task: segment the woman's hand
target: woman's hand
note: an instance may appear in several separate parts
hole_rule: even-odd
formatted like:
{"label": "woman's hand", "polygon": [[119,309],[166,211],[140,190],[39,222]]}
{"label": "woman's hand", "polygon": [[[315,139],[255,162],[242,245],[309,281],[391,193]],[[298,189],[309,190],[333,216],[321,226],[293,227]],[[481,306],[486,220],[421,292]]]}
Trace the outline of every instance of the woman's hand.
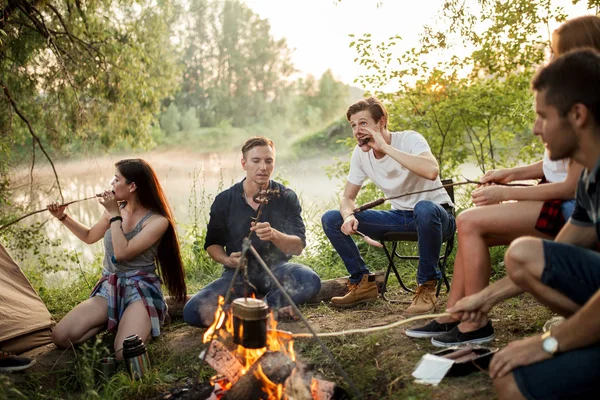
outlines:
{"label": "woman's hand", "polygon": [[111,217],[120,216],[120,211],[119,206],[116,200],[113,191],[108,190],[104,192],[99,196],[99,203],[104,206],[107,211]]}
{"label": "woman's hand", "polygon": [[472,199],[473,203],[477,206],[481,206],[501,203],[501,202],[509,200],[508,195],[509,188],[504,186],[491,185],[489,186],[484,186],[478,188],[472,192]]}
{"label": "woman's hand", "polygon": [[481,184],[499,183],[503,183],[505,184],[510,182],[513,180],[511,174],[511,168],[495,170],[490,170],[486,172],[484,176],[480,180]]}
{"label": "woman's hand", "polygon": [[48,205],[47,204],[47,209],[51,214],[53,216],[60,219],[61,218],[65,215],[66,206],[61,205],[59,202],[55,202],[57,203],[52,203]]}

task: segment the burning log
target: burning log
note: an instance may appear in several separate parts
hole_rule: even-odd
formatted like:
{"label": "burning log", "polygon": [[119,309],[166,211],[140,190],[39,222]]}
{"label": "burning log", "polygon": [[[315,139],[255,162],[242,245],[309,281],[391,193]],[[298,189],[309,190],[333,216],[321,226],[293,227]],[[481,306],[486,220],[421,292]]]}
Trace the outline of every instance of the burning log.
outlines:
{"label": "burning log", "polygon": [[273,352],[269,351],[260,357],[252,366],[247,373],[240,377],[238,381],[226,393],[222,399],[227,400],[266,399],[269,397],[268,392],[271,391],[283,390],[283,384],[295,367],[295,362],[282,352]]}
{"label": "burning log", "polygon": [[[232,352],[223,344],[217,340],[213,340],[207,350],[208,354],[206,354],[205,360],[208,364],[228,379],[229,382],[235,382],[243,375],[243,366]],[[203,353],[200,357],[204,357]]]}

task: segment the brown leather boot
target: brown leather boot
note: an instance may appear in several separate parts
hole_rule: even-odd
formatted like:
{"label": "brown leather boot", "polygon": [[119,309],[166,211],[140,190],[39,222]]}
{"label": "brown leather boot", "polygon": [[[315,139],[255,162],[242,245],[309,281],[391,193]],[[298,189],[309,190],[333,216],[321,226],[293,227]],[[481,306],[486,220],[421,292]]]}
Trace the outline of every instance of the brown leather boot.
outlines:
{"label": "brown leather boot", "polygon": [[437,280],[430,280],[423,284],[418,286],[412,301],[411,305],[405,310],[405,314],[422,314],[434,312],[437,299],[436,292]]}
{"label": "brown leather boot", "polygon": [[330,300],[332,305],[338,307],[350,307],[358,304],[376,300],[378,297],[378,289],[375,280],[375,275],[365,274],[358,284],[349,284],[349,291],[345,296],[339,297],[334,297]]}

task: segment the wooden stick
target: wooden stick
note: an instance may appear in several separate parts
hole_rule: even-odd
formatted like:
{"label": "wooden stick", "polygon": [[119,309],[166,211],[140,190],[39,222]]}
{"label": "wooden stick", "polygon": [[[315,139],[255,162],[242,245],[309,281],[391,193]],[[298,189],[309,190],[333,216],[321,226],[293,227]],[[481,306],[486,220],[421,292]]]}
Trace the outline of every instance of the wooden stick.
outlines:
{"label": "wooden stick", "polygon": [[[400,198],[412,195],[417,194],[435,191],[440,189],[469,184],[475,184],[482,185],[481,181],[474,181],[463,177],[466,181],[448,184],[439,186],[434,188],[411,192],[404,193],[400,195],[384,198],[386,197],[380,198],[362,205],[358,207],[353,210],[351,215],[373,208],[382,204],[386,201]],[[526,187],[533,186],[528,184],[500,183],[495,183],[493,184],[504,186]]]}
{"label": "wooden stick", "polygon": [[[28,217],[42,212],[47,211],[47,208],[39,210],[27,214],[20,217],[0,227],[0,231],[24,219]],[[67,206],[75,203],[84,201],[96,198],[102,196],[100,195],[95,195],[95,196],[77,200],[62,204],[59,206]]]}
{"label": "wooden stick", "polygon": [[[323,333],[317,333],[316,336],[321,337],[332,337],[345,335],[349,334],[360,333],[369,333],[381,330],[389,329],[405,324],[419,320],[426,319],[431,319],[450,316],[453,314],[446,312],[445,313],[433,314],[422,315],[413,317],[408,319],[399,321],[386,325],[369,328],[347,330],[343,331]],[[312,338],[314,334],[308,333],[298,333],[293,335],[294,338]]]}

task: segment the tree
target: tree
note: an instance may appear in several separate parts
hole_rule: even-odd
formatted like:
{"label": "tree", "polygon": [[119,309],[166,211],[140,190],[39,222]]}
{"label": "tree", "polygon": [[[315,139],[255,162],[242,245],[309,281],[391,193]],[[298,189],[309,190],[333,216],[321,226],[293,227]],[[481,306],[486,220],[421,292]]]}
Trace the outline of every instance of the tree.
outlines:
{"label": "tree", "polygon": [[[1,11],[0,29],[5,33],[0,49],[0,84],[3,98],[0,102],[0,128],[5,134],[2,140],[10,146],[30,144],[32,150],[30,158],[32,175],[36,160],[36,148],[41,149],[50,161],[50,150],[61,151],[73,143],[90,141],[108,147],[118,140],[124,139],[143,144],[150,140],[149,132],[160,106],[160,101],[177,88],[178,67],[173,63],[175,52],[170,40],[170,31],[177,18],[177,8],[169,1],[101,0],[83,3],[69,0],[46,1],[34,0],[8,0]],[[6,147],[0,146],[2,164],[11,159]]]}
{"label": "tree", "polygon": [[[181,130],[180,125],[180,121],[182,120],[180,112],[175,102],[172,102],[167,109],[166,112],[161,115],[160,120],[160,124],[162,129],[168,134],[172,134],[177,132]],[[189,109],[188,111],[194,112],[194,109]]]}
{"label": "tree", "polygon": [[240,1],[236,0],[215,1],[203,0],[192,0],[190,4],[190,12],[186,20],[186,33],[184,39],[183,61],[185,68],[182,89],[176,100],[181,108],[195,108],[203,126],[214,126],[224,120],[230,120],[234,126],[245,126],[267,118],[274,113],[273,109],[282,106],[281,96],[286,93],[287,79],[294,71],[290,59],[290,52],[284,39],[274,40],[271,35],[268,21],[261,18]]}
{"label": "tree", "polygon": [[324,121],[327,122],[339,118],[344,112],[347,106],[346,101],[349,95],[349,87],[343,83],[335,79],[331,70],[328,70],[324,72],[319,81],[319,91],[317,97],[317,102],[318,106],[321,110]]}
{"label": "tree", "polygon": [[196,115],[196,109],[191,108],[184,112],[180,119],[181,126],[182,130],[187,131],[192,131],[198,129],[200,125],[199,121]]}

